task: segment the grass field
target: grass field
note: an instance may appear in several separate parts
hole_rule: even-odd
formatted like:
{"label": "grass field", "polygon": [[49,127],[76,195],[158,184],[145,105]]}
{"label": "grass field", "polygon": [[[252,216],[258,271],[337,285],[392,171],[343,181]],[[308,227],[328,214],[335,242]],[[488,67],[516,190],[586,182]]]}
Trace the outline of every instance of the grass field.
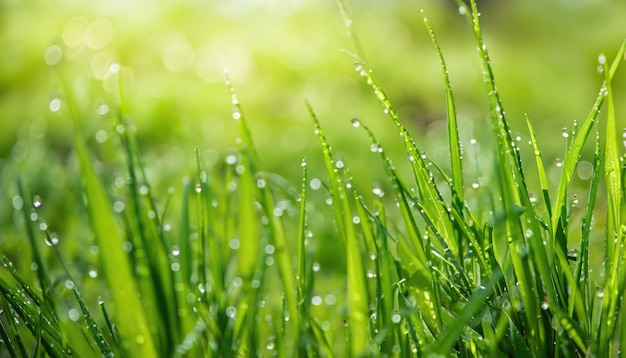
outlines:
{"label": "grass field", "polygon": [[[350,133],[335,133],[338,112],[315,95],[301,103],[316,149],[303,145],[294,150],[303,156],[280,155],[288,146],[266,155],[268,143],[279,141],[283,133],[255,129],[254,112],[247,110],[247,94],[266,95],[257,83],[251,93],[235,70],[218,74],[225,94],[216,97],[228,111],[228,122],[207,120],[203,130],[218,141],[232,140],[229,150],[189,143],[177,146],[167,139],[143,153],[146,142],[130,114],[176,116],[176,103],[146,110],[136,95],[128,93],[129,69],[117,61],[109,62],[97,85],[105,85],[107,100],[89,97],[96,83],[79,89],[53,45],[44,55],[58,89],[48,102],[50,112],[67,121],[71,144],[42,143],[36,122],[27,128],[33,141],[16,141],[0,168],[4,205],[0,210],[2,263],[0,277],[0,356],[18,357],[113,356],[349,356],[618,356],[626,345],[622,306],[626,281],[622,263],[626,257],[625,153],[626,137],[619,101],[626,41],[614,43],[597,56],[598,84],[588,99],[586,115],[554,133],[530,113],[512,124],[481,21],[490,21],[474,4],[457,1],[454,6],[473,38],[464,46],[485,86],[481,96],[456,90],[446,53],[439,44],[437,15],[431,24],[428,10],[414,15],[430,44],[423,45],[438,62],[436,70],[445,120],[431,140],[412,133],[421,127],[409,121],[383,88],[378,69],[365,60],[367,44],[357,20],[341,0],[337,17],[351,43],[342,60],[354,66],[343,75],[359,85],[342,87],[368,92],[367,110],[348,109],[361,115],[345,117]],[[489,118],[468,124],[467,105],[457,106],[456,96],[481,98]],[[162,124],[153,142],[175,130],[175,125]],[[165,64],[175,71],[184,64],[173,58]],[[297,143],[300,131],[287,131]],[[380,115],[388,126],[371,122]],[[96,114],[85,114],[85,108],[96,108]]]}

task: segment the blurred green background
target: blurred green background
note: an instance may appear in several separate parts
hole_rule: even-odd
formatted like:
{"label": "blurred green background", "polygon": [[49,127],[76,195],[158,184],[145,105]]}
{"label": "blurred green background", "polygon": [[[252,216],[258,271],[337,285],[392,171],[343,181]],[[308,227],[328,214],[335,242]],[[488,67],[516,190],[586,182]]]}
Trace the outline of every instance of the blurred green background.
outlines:
{"label": "blurred green background", "polygon": [[[174,1],[123,0],[91,1],[0,0],[0,125],[1,245],[6,249],[18,244],[8,239],[23,236],[14,208],[15,178],[19,172],[30,192],[43,200],[49,224],[59,231],[84,217],[77,215],[78,181],[72,146],[72,124],[64,81],[86,125],[86,132],[96,157],[106,161],[116,157],[115,127],[118,111],[133,122],[156,193],[166,193],[169,186],[177,186],[184,175],[192,175],[195,165],[193,148],[198,148],[209,166],[217,162],[228,148],[235,147],[236,127],[231,117],[231,99],[222,74],[228,67],[266,170],[277,173],[298,185],[301,157],[308,156],[313,175],[322,175],[318,145],[304,102],[308,99],[325,127],[329,140],[363,187],[386,181],[382,165],[373,165],[366,134],[351,127],[350,119],[355,116],[372,128],[394,161],[400,163],[405,157],[395,128],[365,83],[354,70],[353,59],[341,49],[354,50],[334,0],[260,0]],[[566,147],[561,128],[571,126],[574,119],[582,123],[591,108],[604,76],[597,71],[599,54],[605,53],[610,60],[626,34],[626,2],[614,0],[555,0],[491,1],[479,1],[485,40],[488,44],[497,83],[514,131],[527,140],[524,112],[533,120],[552,180],[558,173],[556,163]],[[439,164],[447,161],[445,133],[445,99],[438,59],[423,24],[421,8],[434,27],[447,60],[458,107],[462,141],[467,147],[471,138],[489,142],[488,108],[479,60],[469,26],[452,0],[406,1],[346,1],[366,60],[420,146]],[[621,70],[615,82],[619,127],[624,126],[626,72]],[[481,174],[468,167],[468,177],[482,182]]]}

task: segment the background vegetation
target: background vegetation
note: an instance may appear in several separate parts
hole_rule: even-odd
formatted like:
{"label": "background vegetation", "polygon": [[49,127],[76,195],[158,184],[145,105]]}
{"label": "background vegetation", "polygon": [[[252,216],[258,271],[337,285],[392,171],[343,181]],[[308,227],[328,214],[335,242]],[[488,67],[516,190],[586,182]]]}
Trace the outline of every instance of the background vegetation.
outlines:
{"label": "background vegetation", "polygon": [[[24,227],[30,219],[40,231],[49,233],[47,244],[60,240],[58,248],[88,293],[103,291],[97,257],[102,245],[93,245],[93,230],[82,225],[88,217],[80,203],[86,173],[76,165],[87,158],[76,149],[72,115],[78,113],[84,128],[80,134],[94,153],[94,173],[104,178],[116,213],[131,210],[131,201],[127,201],[125,161],[141,153],[147,191],[156,197],[157,212],[184,210],[184,187],[197,176],[195,147],[199,149],[201,168],[219,173],[232,155],[239,159],[238,140],[243,134],[233,121],[233,110],[245,110],[263,170],[283,177],[284,198],[275,205],[290,217],[297,218],[298,206],[292,202],[302,175],[301,159],[306,156],[309,180],[324,179],[324,162],[305,102],[305,98],[320,120],[337,159],[346,161],[363,189],[366,201],[393,190],[384,166],[373,166],[368,135],[353,130],[355,116],[374,131],[391,159],[401,163],[407,156],[395,125],[386,118],[380,103],[372,99],[371,89],[354,70],[354,59],[341,49],[359,50],[421,149],[448,172],[449,155],[445,99],[438,60],[419,10],[424,9],[445,53],[457,103],[460,141],[467,151],[466,177],[479,191],[492,180],[493,173],[480,163],[492,160],[489,112],[480,58],[465,19],[453,1],[394,2],[356,1],[349,4],[359,42],[356,49],[334,2],[298,1],[233,1],[160,3],[150,2],[57,3],[5,1],[0,4],[0,44],[5,53],[0,60],[0,180],[3,203],[0,209],[0,244],[3,252],[30,283],[38,274],[37,267],[49,261],[51,278],[63,277],[63,270],[52,251],[45,253],[41,263],[31,261],[33,244],[25,239]],[[485,2],[480,4],[483,31],[514,136],[529,140],[524,116],[527,112],[534,124],[551,188],[557,188],[566,148],[571,145],[562,129],[586,118],[605,74],[598,70],[600,52],[612,58],[625,33],[620,26],[626,6],[616,1],[593,1],[577,4],[557,2]],[[311,192],[308,223],[318,238],[314,265],[322,268],[315,295],[332,309],[319,312],[322,324],[335,313],[345,313],[345,257],[336,253],[344,249],[326,212],[328,196],[323,189]],[[587,145],[568,196],[573,202],[587,195],[592,168],[594,145]],[[615,99],[624,95],[624,71],[617,71],[612,89]],[[228,68],[231,83],[237,88],[237,103],[224,82],[223,69]],[[584,203],[572,206],[571,217],[582,221],[586,212]],[[528,176],[529,190],[539,196],[541,189],[539,178]],[[131,124],[128,139],[117,118],[120,112]],[[32,199],[35,218],[20,211]],[[291,220],[286,233],[298,233],[297,220]],[[624,101],[615,101],[616,113],[624,113]],[[118,148],[126,141],[133,144],[124,155]],[[399,173],[411,173],[411,166],[399,166]],[[596,226],[603,226],[604,215],[595,217]],[[293,254],[297,251],[295,239],[288,241]],[[533,152],[522,153],[531,164]],[[14,183],[19,174],[22,190]],[[280,302],[280,298],[272,297],[267,302]]]}

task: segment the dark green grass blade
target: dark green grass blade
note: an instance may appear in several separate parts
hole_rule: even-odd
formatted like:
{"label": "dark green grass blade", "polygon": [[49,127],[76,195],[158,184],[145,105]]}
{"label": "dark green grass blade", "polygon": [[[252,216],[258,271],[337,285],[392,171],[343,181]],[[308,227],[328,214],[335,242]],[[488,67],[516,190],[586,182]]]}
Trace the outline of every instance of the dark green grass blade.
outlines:
{"label": "dark green grass blade", "polygon": [[[38,239],[33,228],[29,213],[30,205],[26,205],[21,209],[23,216],[28,238],[33,257],[33,262],[35,262],[37,267],[36,272],[42,293],[40,302],[43,313],[49,321],[56,325],[59,323],[55,313],[55,301],[53,289],[50,280],[43,258],[39,241],[44,237]],[[18,193],[27,203],[30,197],[28,196],[20,178],[18,177],[17,181]]]}
{"label": "dark green grass blade", "polygon": [[[32,304],[26,297],[22,291],[3,279],[0,279],[0,293],[4,298],[27,328],[28,328],[35,338],[39,337],[44,343],[44,348],[49,355],[61,357],[67,355],[67,345],[64,341],[57,326],[45,318],[42,314],[42,310]],[[23,343],[22,346],[26,349]]]}
{"label": "dark green grass blade", "polygon": [[[16,324],[16,319],[13,314],[11,306],[7,300],[3,298],[0,302],[2,305],[2,315],[6,319],[0,319],[0,324],[3,332],[7,332],[2,336],[9,350],[15,352],[15,356],[23,357],[27,357],[25,345]],[[2,297],[4,297],[3,293]]]}
{"label": "dark green grass blade", "polygon": [[[94,344],[98,347],[100,355],[106,357],[113,357],[114,355],[113,350],[105,338],[98,323],[96,321],[92,315],[82,294],[77,285],[77,281],[74,280],[58,246],[54,244],[53,250],[62,266],[69,281],[72,282],[71,289],[80,307],[87,326],[87,332],[90,334]],[[52,243],[52,238],[49,237],[49,232],[44,233],[48,236],[48,241]]]}

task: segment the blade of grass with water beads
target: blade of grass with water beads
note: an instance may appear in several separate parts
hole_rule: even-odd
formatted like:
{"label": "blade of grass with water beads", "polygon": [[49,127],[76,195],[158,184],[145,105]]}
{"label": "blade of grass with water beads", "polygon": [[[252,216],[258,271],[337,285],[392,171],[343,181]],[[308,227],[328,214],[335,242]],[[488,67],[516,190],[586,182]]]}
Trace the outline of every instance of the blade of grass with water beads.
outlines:
{"label": "blade of grass with water beads", "polygon": [[[270,236],[270,242],[274,246],[285,297],[286,313],[285,321],[288,321],[293,329],[289,330],[293,342],[300,342],[300,318],[298,312],[298,300],[297,295],[298,289],[295,278],[291,256],[288,249],[287,240],[281,218],[274,214],[276,206],[269,180],[264,173],[256,171],[260,164],[260,160],[253,144],[251,133],[234,89],[226,75],[226,81],[231,93],[233,108],[233,119],[237,120],[241,139],[241,150],[243,159],[246,163],[243,174],[240,174],[240,180],[244,181],[244,186],[239,193],[249,201],[249,205],[254,204],[254,196],[257,189],[259,195],[258,199],[266,218],[268,219],[268,228]],[[245,226],[248,220],[254,220],[254,207],[250,207],[240,224]],[[254,322],[254,317],[250,317],[250,322]],[[247,252],[252,253],[252,248]],[[243,194],[246,189],[246,195]]]}
{"label": "blade of grass with water beads", "polygon": [[[41,248],[32,225],[31,214],[28,209],[36,211],[36,207],[28,205],[24,205],[20,211],[22,212],[26,229],[26,235],[29,241],[32,252],[32,259],[36,266],[36,272],[42,293],[41,298],[41,305],[42,311],[46,318],[55,325],[58,325],[58,319],[55,313],[55,301],[54,292],[50,280],[50,276],[44,263]],[[23,200],[28,200],[29,197],[21,181],[20,177],[17,177],[17,185],[18,193]]]}
{"label": "blade of grass with water beads", "polygon": [[[21,357],[27,356],[25,349],[19,335],[16,333],[9,331],[17,331],[12,329],[13,327],[9,328],[5,327],[5,320],[0,320],[0,338],[4,344],[6,350],[11,358],[17,358],[19,357],[16,349],[20,349]],[[16,323],[9,321],[10,318],[11,320],[13,316],[7,315],[7,325],[14,324]],[[9,308],[3,305],[3,313]]]}
{"label": "blade of grass with water beads", "polygon": [[350,203],[343,183],[334,161],[332,152],[322,130],[318,119],[308,101],[307,107],[315,125],[316,133],[319,139],[325,164],[329,178],[329,186],[333,201],[333,207],[337,226],[339,230],[339,234],[345,244],[347,273],[348,322],[349,342],[349,351],[352,356],[357,356],[369,344],[369,333],[367,329],[369,312],[368,297],[365,282],[364,267],[358,237],[355,232]]}
{"label": "blade of grass with water beads", "polygon": [[180,324],[175,303],[175,295],[169,294],[174,291],[173,272],[168,257],[170,249],[162,230],[157,209],[152,196],[150,185],[147,179],[139,150],[128,124],[124,123],[122,111],[123,101],[121,101],[118,117],[118,128],[126,128],[122,131],[118,131],[125,147],[125,156],[130,183],[128,187],[130,193],[126,204],[128,208],[126,215],[127,230],[131,236],[134,250],[142,254],[133,255],[137,266],[148,271],[148,275],[138,275],[137,279],[141,289],[143,302],[153,327],[158,326],[152,331],[159,334],[159,351],[171,352],[175,345],[180,339]]}
{"label": "blade of grass with water beads", "polygon": [[[55,356],[62,357],[67,355],[68,343],[64,341],[57,325],[51,322],[43,317],[41,308],[35,306],[28,300],[22,291],[0,277],[0,294],[11,308],[13,311],[33,335],[33,337],[39,336],[43,341],[43,345],[47,353],[51,356]],[[19,322],[19,319],[13,322]]]}
{"label": "blade of grass with water beads", "polygon": [[452,176],[452,185],[453,191],[458,199],[459,209],[461,211],[464,200],[463,185],[463,178],[461,150],[458,131],[458,127],[455,103],[446,63],[443,54],[436,37],[434,31],[426,17],[424,17],[424,23],[427,29],[440,61],[440,65],[443,76],[446,96],[448,137],[450,153]]}
{"label": "blade of grass with water beads", "polygon": [[[438,277],[432,274],[432,269],[426,263],[433,262],[433,258],[429,235],[421,236],[413,212],[413,206],[418,202],[396,171],[393,165],[380,146],[373,132],[365,124],[360,124],[370,138],[373,145],[379,148],[376,152],[381,158],[395,194],[397,202],[402,214],[403,221],[407,230],[408,241],[400,240],[399,244],[398,253],[409,259],[401,260],[411,277],[410,282],[419,298],[417,302],[422,312],[422,318],[433,331],[438,332],[443,329],[440,312],[441,304],[437,293],[440,289]],[[423,209],[419,212],[424,218],[429,220]],[[405,250],[410,247],[410,251]]]}
{"label": "blade of grass with water beads", "polygon": [[[594,210],[596,202],[598,188],[600,180],[600,163],[601,159],[600,134],[596,129],[596,139],[590,187],[587,203],[586,213],[582,223],[582,235],[578,250],[578,258],[575,270],[575,281],[580,283],[573,288],[581,291],[584,304],[587,315],[579,319],[587,335],[593,337],[595,330],[592,323],[595,315],[593,311],[593,296],[595,293],[591,291],[589,274],[591,269],[589,265],[590,243],[590,237]],[[573,313],[570,309],[570,315]]]}
{"label": "blade of grass with water beads", "polygon": [[93,167],[92,161],[87,151],[81,117],[76,108],[67,85],[65,85],[68,103],[74,124],[74,138],[76,152],[83,184],[82,189],[85,195],[87,212],[99,251],[99,257],[105,279],[111,292],[117,315],[124,318],[119,323],[121,336],[125,337],[126,351],[129,355],[147,357],[156,356],[156,352],[150,331],[144,308],[137,294],[137,282],[133,279],[134,275],[127,255],[122,246],[123,238],[119,232],[109,199]]}
{"label": "blade of grass with water beads", "polygon": [[[607,95],[606,84],[603,84],[592,108],[587,118],[582,125],[572,144],[568,154],[564,158],[559,185],[554,201],[552,212],[552,218],[553,238],[556,234],[556,231],[565,209],[566,203],[567,189],[571,181],[582,150],[591,132],[591,128],[595,123],[601,107]],[[626,50],[626,39],[622,44],[608,72],[608,80],[612,80],[613,76],[617,69],[620,62]]]}
{"label": "blade of grass with water beads", "polygon": [[605,75],[604,87],[606,91],[607,103],[607,118],[604,149],[604,176],[607,193],[607,215],[605,269],[606,279],[603,290],[604,295],[600,320],[598,346],[599,350],[598,354],[607,356],[613,354],[613,347],[617,343],[616,336],[620,321],[618,316],[621,309],[624,278],[623,262],[624,246],[626,239],[626,231],[621,214],[621,209],[624,191],[621,175],[620,153],[618,147],[615,118],[615,112],[610,72],[605,60],[603,64]]}

